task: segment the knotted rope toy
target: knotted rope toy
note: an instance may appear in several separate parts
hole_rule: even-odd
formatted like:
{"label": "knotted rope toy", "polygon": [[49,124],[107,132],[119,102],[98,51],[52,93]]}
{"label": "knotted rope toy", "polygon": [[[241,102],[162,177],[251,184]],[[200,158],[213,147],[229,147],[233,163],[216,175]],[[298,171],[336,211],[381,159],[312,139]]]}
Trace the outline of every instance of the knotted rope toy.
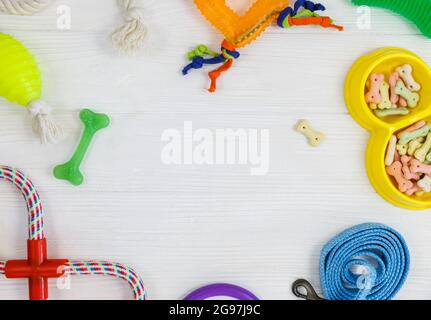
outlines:
{"label": "knotted rope toy", "polygon": [[[395,230],[382,224],[368,223],[356,226],[343,232],[330,241],[322,250],[320,260],[320,268],[321,284],[325,298],[329,300],[392,300],[405,283],[410,268],[410,254],[404,238]],[[292,287],[293,293],[298,297],[310,300],[324,300],[318,296],[309,282],[301,279],[296,281]],[[300,287],[306,290],[306,294],[301,293]]]}
{"label": "knotted rope toy", "polygon": [[148,32],[144,22],[143,9],[139,6],[137,6],[135,0],[117,0],[120,7],[123,11],[125,19],[125,23],[112,33],[111,38],[112,43],[115,49],[122,53],[130,54],[139,51],[143,46]]}
{"label": "knotted rope toy", "polygon": [[9,101],[26,107],[33,119],[33,131],[40,139],[42,143],[55,142],[62,136],[62,130],[53,120],[50,115],[52,108],[45,102],[41,100],[42,92],[42,82],[41,75],[36,60],[23,44],[9,35],[0,32],[0,97],[3,97]]}
{"label": "knotted rope toy", "polygon": [[[111,40],[113,47],[122,53],[133,53],[138,51],[142,48],[147,35],[147,29],[144,23],[143,10],[140,6],[137,5],[135,0],[116,0],[123,13],[125,23],[111,34]],[[8,14],[19,15],[32,15],[40,11],[53,2],[53,0],[0,0],[0,11]]]}
{"label": "knotted rope toy", "polygon": [[46,6],[52,2],[52,0],[0,0],[0,11],[10,14],[19,15],[32,15],[40,11],[46,7]]}
{"label": "knotted rope toy", "polygon": [[47,241],[44,230],[43,211],[40,197],[33,184],[24,174],[17,170],[6,166],[0,166],[0,178],[10,182],[20,191],[26,202],[28,214],[28,226],[29,238],[27,242],[27,248],[28,256],[27,260],[13,260],[5,262],[0,261],[0,274],[4,274],[8,279],[28,279],[29,287],[29,296],[30,300],[46,300],[48,297],[48,278],[59,278],[74,275],[105,275],[117,277],[128,282],[132,289],[136,300],[145,300],[146,296],[145,288],[142,280],[133,269],[127,267],[121,264],[101,261],[70,261],[67,259],[58,259],[52,260],[47,258]]}
{"label": "knotted rope toy", "polygon": [[248,300],[259,300],[254,294],[247,290],[241,287],[235,285],[229,284],[213,284],[198,289],[194,291],[185,297],[184,300],[192,301],[193,300],[197,301],[198,300],[206,300],[211,298],[220,297],[228,297],[243,301]]}
{"label": "knotted rope toy", "polygon": [[211,65],[222,64],[222,66],[209,73],[209,77],[211,81],[209,92],[215,92],[217,87],[217,80],[223,72],[227,71],[233,66],[233,61],[239,58],[240,54],[236,49],[247,46],[265,31],[275,20],[280,28],[289,28],[294,26],[315,25],[319,25],[325,28],[333,28],[342,31],[343,27],[334,24],[330,17],[317,15],[317,11],[324,11],[325,7],[321,4],[316,4],[311,1],[303,0],[297,0],[293,7],[289,7],[289,0],[257,0],[247,12],[242,16],[239,15],[226,5],[225,0],[193,0],[205,18],[224,35],[225,39],[222,43],[220,54],[210,50],[205,45],[200,45],[195,49],[187,54],[187,58],[191,61],[182,71],[183,75],[187,75],[192,69],[200,69],[207,65]]}

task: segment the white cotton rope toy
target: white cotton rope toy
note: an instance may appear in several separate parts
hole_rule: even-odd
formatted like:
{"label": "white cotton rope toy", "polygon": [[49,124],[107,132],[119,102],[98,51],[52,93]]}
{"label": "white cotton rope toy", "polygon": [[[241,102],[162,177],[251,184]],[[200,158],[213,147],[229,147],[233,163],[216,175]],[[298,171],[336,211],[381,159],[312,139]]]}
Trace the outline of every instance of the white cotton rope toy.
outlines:
{"label": "white cotton rope toy", "polygon": [[28,109],[33,119],[33,130],[36,135],[40,138],[42,144],[50,143],[54,143],[58,142],[61,138],[63,134],[61,127],[56,124],[52,119],[51,115],[52,107],[42,100],[38,100],[30,103]]}
{"label": "white cotton rope toy", "polygon": [[136,5],[136,0],[118,0],[118,4],[124,10],[125,24],[112,33],[111,40],[114,48],[123,53],[130,54],[138,51],[142,48],[147,35],[147,29],[144,23],[143,8]]}
{"label": "white cotton rope toy", "polygon": [[32,15],[40,11],[53,1],[51,0],[0,0],[0,11],[8,14],[21,15]]}
{"label": "white cotton rope toy", "polygon": [[[111,40],[113,47],[119,51],[119,52],[128,54],[137,52],[142,49],[147,35],[147,29],[143,21],[144,21],[143,8],[137,5],[135,0],[117,0],[118,4],[123,12],[125,23],[112,33]],[[0,11],[7,14],[20,15],[32,15],[40,11],[53,2],[53,0],[0,0]]]}

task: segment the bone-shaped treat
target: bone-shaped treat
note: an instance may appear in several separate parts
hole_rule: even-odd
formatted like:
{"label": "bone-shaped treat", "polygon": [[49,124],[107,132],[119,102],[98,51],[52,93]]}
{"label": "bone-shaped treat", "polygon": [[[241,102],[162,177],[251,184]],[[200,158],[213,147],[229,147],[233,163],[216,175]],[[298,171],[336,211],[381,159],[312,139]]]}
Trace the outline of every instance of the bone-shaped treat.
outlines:
{"label": "bone-shaped treat", "polygon": [[403,192],[403,193],[410,189],[414,186],[412,182],[404,178],[404,176],[402,172],[402,166],[401,162],[397,161],[390,166],[386,167],[386,169],[387,173],[395,179],[398,185],[398,187],[399,191]]}
{"label": "bone-shaped treat", "polygon": [[431,192],[431,177],[430,177],[427,175],[425,175],[422,179],[418,181],[418,185],[423,191],[427,193]]}
{"label": "bone-shaped treat", "polygon": [[424,138],[422,137],[413,140],[408,143],[408,149],[407,153],[409,156],[413,156],[417,149],[419,149],[422,145],[424,141]]}
{"label": "bone-shaped treat", "polygon": [[408,189],[405,193],[406,195],[411,196],[416,193],[420,192],[423,190],[418,186],[419,185],[415,183],[412,188]]}
{"label": "bone-shaped treat", "polygon": [[374,73],[370,75],[369,80],[369,86],[368,84],[369,91],[365,94],[365,99],[367,103],[372,103],[377,104],[381,102],[381,98],[380,91],[381,86],[384,81],[384,75],[382,74],[376,74]]}
{"label": "bone-shaped treat", "polygon": [[399,95],[395,93],[395,87],[399,79],[399,74],[396,72],[395,72],[391,74],[389,78],[390,92],[391,92],[390,99],[393,104],[395,104],[399,102],[400,95],[399,97]]}
{"label": "bone-shaped treat", "polygon": [[400,97],[399,100],[399,105],[402,107],[408,107],[408,104],[406,100],[402,97]]}
{"label": "bone-shaped treat", "polygon": [[401,78],[403,79],[409,89],[410,90],[415,92],[420,90],[421,89],[421,85],[414,80],[412,73],[413,73],[413,69],[411,65],[410,64],[406,64],[402,66],[397,68],[396,70]]}
{"label": "bone-shaped treat", "polygon": [[312,129],[310,125],[307,120],[300,120],[297,124],[295,128],[298,132],[302,133],[308,140],[309,144],[315,147],[319,146],[323,141],[325,139],[325,135]]}
{"label": "bone-shaped treat", "polygon": [[390,91],[390,99],[392,103],[396,105],[398,102],[401,107],[407,107],[407,101],[403,98],[399,96],[399,95],[395,93],[395,88],[397,83],[400,78],[398,72],[394,72],[390,75],[389,79]]}
{"label": "bone-shaped treat", "polygon": [[383,81],[381,84],[380,88],[380,92],[381,100],[379,104],[378,103],[378,108],[382,110],[384,109],[388,109],[392,108],[393,105],[390,99],[389,89],[390,87],[387,82]]}
{"label": "bone-shaped treat", "polygon": [[405,132],[410,132],[415,131],[425,126],[427,121],[421,120],[407,128],[397,134],[397,138],[400,138],[401,134]]}
{"label": "bone-shaped treat", "polygon": [[80,112],[80,118],[84,125],[84,131],[79,144],[72,158],[65,164],[56,166],[54,169],[54,176],[58,179],[69,181],[72,185],[80,185],[83,183],[84,177],[80,170],[80,167],[89,146],[95,134],[99,131],[109,126],[110,120],[106,114],[96,113],[88,109],[85,109]]}
{"label": "bone-shaped treat", "polygon": [[408,107],[413,108],[414,108],[418,105],[420,98],[419,94],[415,92],[410,91],[405,85],[403,81],[399,80],[396,85],[395,89],[395,93],[406,99]]}
{"label": "bone-shaped treat", "polygon": [[409,114],[409,110],[405,108],[392,108],[390,109],[380,110],[376,110],[374,111],[377,116],[381,118],[388,117],[386,116],[401,115],[405,115]]}
{"label": "bone-shaped treat", "polygon": [[397,144],[396,149],[401,157],[402,156],[403,156],[407,154],[407,152],[408,146],[406,145]]}
{"label": "bone-shaped treat", "polygon": [[429,165],[422,163],[416,159],[412,159],[410,163],[410,171],[413,173],[420,173],[430,175],[431,173],[431,165]]}
{"label": "bone-shaped treat", "polygon": [[420,178],[421,177],[417,174],[412,173],[409,166],[410,162],[413,158],[408,156],[402,156],[401,159],[402,166],[402,170],[404,177],[408,180],[419,180]]}
{"label": "bone-shaped treat", "polygon": [[391,88],[391,102],[394,103],[398,103],[399,99],[400,101],[400,96],[395,93],[395,86],[396,86],[399,79],[400,79],[400,74],[399,76],[398,72],[395,72],[391,74],[389,78],[389,85]]}
{"label": "bone-shaped treat", "polygon": [[426,158],[426,157],[429,152],[431,148],[431,133],[428,133],[426,140],[423,144],[419,149],[415,151],[414,155],[416,159],[422,162],[424,162]]}
{"label": "bone-shaped treat", "polygon": [[392,165],[393,161],[394,163],[396,148],[397,140],[396,136],[392,135],[389,142],[387,149],[385,160],[385,165],[388,166]]}
{"label": "bone-shaped treat", "polygon": [[429,132],[431,129],[431,125],[426,125],[415,131],[408,131],[401,133],[400,137],[399,144],[406,144],[410,142],[412,140],[418,138],[427,136]]}
{"label": "bone-shaped treat", "polygon": [[395,161],[400,161],[400,157],[401,157],[397,151],[395,151],[394,160]]}

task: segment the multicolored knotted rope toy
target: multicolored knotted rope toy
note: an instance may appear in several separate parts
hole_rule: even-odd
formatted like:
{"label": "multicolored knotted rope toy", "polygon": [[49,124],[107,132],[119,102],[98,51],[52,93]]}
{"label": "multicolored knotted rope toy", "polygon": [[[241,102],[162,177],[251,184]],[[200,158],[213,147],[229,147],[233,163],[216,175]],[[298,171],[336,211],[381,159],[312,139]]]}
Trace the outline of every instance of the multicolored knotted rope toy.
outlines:
{"label": "multicolored knotted rope toy", "polygon": [[200,69],[207,65],[214,65],[223,64],[218,68],[208,74],[211,81],[209,92],[215,92],[217,87],[217,80],[223,72],[227,71],[233,66],[233,61],[239,58],[240,54],[236,49],[244,47],[252,42],[268,28],[275,20],[280,28],[289,28],[294,26],[315,25],[319,25],[325,28],[333,28],[342,31],[343,27],[334,24],[330,17],[317,15],[317,11],[324,11],[325,7],[321,4],[316,4],[311,1],[303,0],[297,0],[292,8],[288,6],[290,0],[257,0],[247,12],[241,16],[236,13],[226,5],[225,0],[193,0],[198,8],[208,21],[216,27],[224,35],[225,39],[222,43],[220,54],[210,50],[205,45],[200,45],[188,54],[188,58],[190,62],[182,71],[183,75],[187,75],[192,69]]}
{"label": "multicolored knotted rope toy", "polygon": [[29,239],[27,242],[27,248],[28,256],[27,260],[13,260],[5,262],[0,261],[0,273],[11,279],[28,279],[29,285],[29,296],[30,300],[46,300],[48,297],[48,278],[59,278],[74,275],[105,275],[117,277],[128,282],[133,290],[134,294],[136,300],[145,300],[146,296],[145,288],[142,280],[133,269],[127,267],[121,264],[115,263],[92,261],[70,261],[67,259],[58,259],[52,260],[47,258],[47,242],[44,231],[43,210],[40,197],[33,184],[24,174],[17,170],[6,166],[0,166],[0,179],[4,179],[12,183],[22,194],[26,202],[28,213],[28,223]]}

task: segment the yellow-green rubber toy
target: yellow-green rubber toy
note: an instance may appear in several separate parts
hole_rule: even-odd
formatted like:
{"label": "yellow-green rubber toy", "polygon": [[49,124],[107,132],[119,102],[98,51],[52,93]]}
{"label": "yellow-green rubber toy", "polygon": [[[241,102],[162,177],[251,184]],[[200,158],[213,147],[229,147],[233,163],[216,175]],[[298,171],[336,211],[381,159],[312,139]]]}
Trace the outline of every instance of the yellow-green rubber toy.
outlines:
{"label": "yellow-green rubber toy", "polygon": [[15,103],[27,108],[33,118],[33,130],[39,137],[43,143],[48,142],[55,142],[61,136],[61,130],[52,120],[49,115],[51,109],[45,102],[41,101],[42,89],[42,83],[40,71],[36,60],[26,47],[20,42],[8,34],[0,33],[0,97],[4,98],[10,102]]}

